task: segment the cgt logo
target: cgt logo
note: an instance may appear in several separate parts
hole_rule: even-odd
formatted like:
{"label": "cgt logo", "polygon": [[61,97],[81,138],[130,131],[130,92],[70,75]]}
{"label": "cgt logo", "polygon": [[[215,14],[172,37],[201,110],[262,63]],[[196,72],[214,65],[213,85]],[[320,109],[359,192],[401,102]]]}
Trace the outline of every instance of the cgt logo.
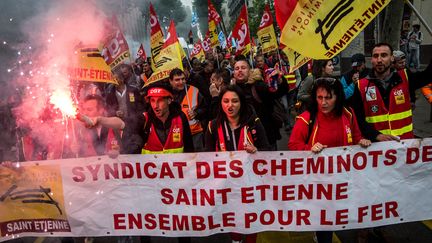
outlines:
{"label": "cgt logo", "polygon": [[399,96],[403,95],[403,90],[401,89],[397,90],[395,90],[394,93],[395,96]]}
{"label": "cgt logo", "polygon": [[248,32],[247,32],[248,30],[246,24],[242,24],[242,25],[238,33],[240,38],[238,42],[239,47],[241,47],[238,49],[241,49],[245,47],[246,37]]}
{"label": "cgt logo", "polygon": [[174,133],[180,133],[180,128],[176,127],[174,127],[172,131]]}
{"label": "cgt logo", "polygon": [[162,93],[162,89],[158,88],[154,88],[150,90],[149,89],[149,94],[158,94]]}
{"label": "cgt logo", "polygon": [[261,20],[259,27],[263,27],[264,26],[269,22],[270,18],[269,14],[266,12],[264,12],[264,13]]}

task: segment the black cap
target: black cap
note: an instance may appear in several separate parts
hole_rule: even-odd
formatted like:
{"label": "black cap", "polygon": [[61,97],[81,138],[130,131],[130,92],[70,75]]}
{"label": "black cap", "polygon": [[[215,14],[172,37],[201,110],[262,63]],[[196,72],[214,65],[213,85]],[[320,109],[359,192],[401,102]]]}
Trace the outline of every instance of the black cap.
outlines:
{"label": "black cap", "polygon": [[366,62],[365,57],[363,54],[359,53],[355,54],[351,57],[352,67],[360,66],[361,64]]}

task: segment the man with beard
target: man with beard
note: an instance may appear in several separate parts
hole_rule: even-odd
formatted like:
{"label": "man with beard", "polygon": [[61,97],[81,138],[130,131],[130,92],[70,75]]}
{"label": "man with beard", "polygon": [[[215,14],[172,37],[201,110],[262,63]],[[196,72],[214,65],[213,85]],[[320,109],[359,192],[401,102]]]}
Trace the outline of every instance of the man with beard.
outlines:
{"label": "man with beard", "polygon": [[356,114],[362,134],[368,139],[376,141],[386,141],[413,138],[412,109],[410,103],[410,91],[418,89],[430,82],[430,78],[432,74],[432,65],[429,64],[425,71],[421,72],[413,73],[403,70],[394,70],[392,67],[394,60],[392,47],[387,43],[378,43],[373,48],[371,61],[372,65],[372,70],[370,74],[359,81],[353,95],[353,101],[352,106]]}

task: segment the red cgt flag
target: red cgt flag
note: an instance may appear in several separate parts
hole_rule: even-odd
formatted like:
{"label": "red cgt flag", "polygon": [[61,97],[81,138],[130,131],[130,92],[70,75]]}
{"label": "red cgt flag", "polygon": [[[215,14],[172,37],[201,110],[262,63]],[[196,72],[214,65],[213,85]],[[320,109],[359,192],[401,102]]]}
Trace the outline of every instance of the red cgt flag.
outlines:
{"label": "red cgt flag", "polygon": [[221,19],[221,17],[220,16],[211,2],[211,0],[208,0],[208,21],[214,20],[216,25],[220,23]]}
{"label": "red cgt flag", "polygon": [[143,60],[147,60],[147,57],[145,51],[143,47],[143,44],[141,44],[138,50],[137,55],[137,56],[142,58]]}
{"label": "red cgt flag", "polygon": [[238,41],[236,55],[242,54],[243,55],[247,55],[248,52],[250,52],[251,44],[250,39],[250,35],[248,23],[248,17],[246,5],[243,5],[240,14],[234,27],[232,33],[232,37],[236,39]]}

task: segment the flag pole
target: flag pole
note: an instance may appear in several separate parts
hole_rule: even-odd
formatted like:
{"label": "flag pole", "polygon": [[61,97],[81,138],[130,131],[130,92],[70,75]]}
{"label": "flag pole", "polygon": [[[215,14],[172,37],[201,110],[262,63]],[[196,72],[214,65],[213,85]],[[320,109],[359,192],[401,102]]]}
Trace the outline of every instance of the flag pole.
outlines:
{"label": "flag pole", "polygon": [[[249,39],[251,47],[250,52],[250,59],[252,68],[254,68],[253,56],[252,39],[250,31],[249,26],[247,26],[249,33]],[[248,7],[247,0],[245,0],[246,12],[246,16],[249,24],[249,20]]]}

